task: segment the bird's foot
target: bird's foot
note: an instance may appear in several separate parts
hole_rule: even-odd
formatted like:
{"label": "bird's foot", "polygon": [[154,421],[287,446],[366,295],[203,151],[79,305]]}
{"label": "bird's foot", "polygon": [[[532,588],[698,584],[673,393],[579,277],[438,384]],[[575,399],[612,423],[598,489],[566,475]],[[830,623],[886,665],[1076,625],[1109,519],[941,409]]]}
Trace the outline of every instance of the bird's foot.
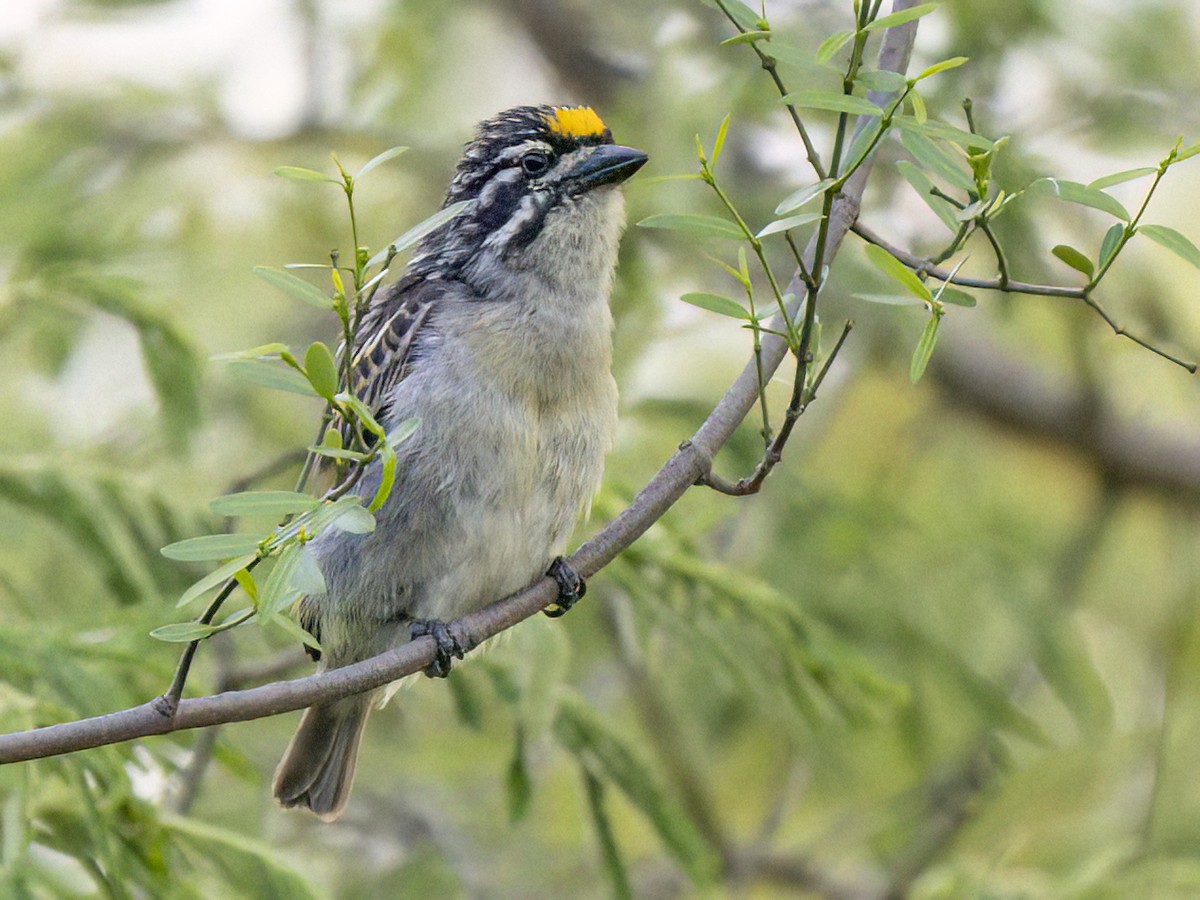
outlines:
{"label": "bird's foot", "polygon": [[424,671],[427,676],[441,678],[447,677],[451,670],[453,658],[463,659],[465,649],[444,621],[432,620],[414,620],[410,627],[410,637],[414,639],[425,636],[431,636],[436,641],[436,654],[434,660]]}
{"label": "bird's foot", "polygon": [[559,556],[553,561],[546,574],[555,580],[559,589],[559,595],[556,601],[542,610],[547,617],[559,617],[566,613],[575,603],[585,595],[587,587],[584,579],[563,557]]}

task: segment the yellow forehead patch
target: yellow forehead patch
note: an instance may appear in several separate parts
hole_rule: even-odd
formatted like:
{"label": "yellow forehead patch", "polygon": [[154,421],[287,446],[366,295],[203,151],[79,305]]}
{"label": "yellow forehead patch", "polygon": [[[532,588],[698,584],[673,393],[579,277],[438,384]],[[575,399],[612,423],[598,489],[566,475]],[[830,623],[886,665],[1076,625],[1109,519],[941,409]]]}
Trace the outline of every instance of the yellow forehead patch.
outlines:
{"label": "yellow forehead patch", "polygon": [[546,116],[547,124],[552,132],[560,136],[570,138],[580,138],[600,135],[606,130],[606,126],[595,111],[589,107],[556,107],[552,116]]}

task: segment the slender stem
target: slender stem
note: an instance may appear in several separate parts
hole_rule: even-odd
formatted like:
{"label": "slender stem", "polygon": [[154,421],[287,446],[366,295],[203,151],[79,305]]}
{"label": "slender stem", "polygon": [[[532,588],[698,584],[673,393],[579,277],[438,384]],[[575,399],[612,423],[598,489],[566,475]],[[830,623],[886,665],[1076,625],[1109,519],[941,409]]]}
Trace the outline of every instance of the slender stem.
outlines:
{"label": "slender stem", "polygon": [[[806,155],[819,180],[826,177],[826,172],[816,148],[794,104],[786,103],[786,107],[805,148]],[[769,74],[781,97],[790,93],[778,73],[776,59],[759,48],[759,42],[749,44],[759,58],[761,66]],[[745,29],[735,19],[721,0],[716,0],[716,5],[740,33],[745,33]]]}

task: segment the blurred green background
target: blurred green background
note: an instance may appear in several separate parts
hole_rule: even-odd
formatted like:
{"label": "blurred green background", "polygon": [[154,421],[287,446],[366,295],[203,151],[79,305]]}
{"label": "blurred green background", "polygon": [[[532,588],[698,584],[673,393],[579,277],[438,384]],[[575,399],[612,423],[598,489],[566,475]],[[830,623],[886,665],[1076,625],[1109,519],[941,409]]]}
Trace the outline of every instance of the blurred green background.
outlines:
{"label": "blurred green background", "polygon": [[[1077,301],[981,294],[978,309],[952,309],[928,376],[912,386],[907,363],[924,321],[919,309],[866,305],[851,293],[885,289],[852,237],[837,260],[824,312],[826,341],[848,316],[859,326],[762,495],[739,501],[696,489],[592,584],[587,600],[562,621],[529,620],[440,683],[418,679],[371,721],[349,812],[333,827],[274,807],[268,781],[297,715],[160,738],[0,770],[0,896],[608,897],[627,889],[638,897],[1191,897],[1200,893],[1200,627],[1196,528],[1200,485],[1200,394],[1191,375],[1117,336]],[[237,382],[210,356],[274,341],[335,340],[333,322],[253,277],[252,266],[321,261],[350,242],[338,190],[273,177],[279,164],[328,169],[331,149],[352,169],[394,143],[414,148],[364,181],[357,198],[361,233],[374,251],[434,210],[473,123],[517,102],[587,102],[652,162],[626,190],[631,222],[658,212],[719,212],[700,184],[649,179],[693,170],[694,142],[733,111],[721,177],[751,222],[766,224],[777,201],[813,177],[769,81],[718,11],[699,2],[284,0],[22,0],[0,21],[0,411],[0,729],[15,730],[138,704],[166,688],[178,651],[146,633],[181,616],[173,601],[200,572],[160,557],[161,544],[219,528],[206,502],[265,470],[262,487],[289,487],[295,469],[270,474],[271,464],[312,439],[318,405]],[[987,135],[1011,135],[998,178],[1011,191],[1046,173],[1081,181],[1162,159],[1179,135],[1200,139],[1200,11],[1189,1],[957,0],[922,20],[913,69],[959,54],[972,62],[927,84],[930,112],[961,126],[964,96]],[[614,300],[623,428],[588,530],[615,515],[708,411],[749,355],[749,336],[729,321],[679,303],[681,292],[737,288],[705,254],[732,259],[731,247],[630,227]],[[1145,239],[1132,244],[1098,294],[1117,319],[1188,359],[1200,357],[1199,272]],[[996,223],[1018,278],[1076,285],[1080,278],[1048,254],[1064,241],[1094,254],[1110,221],[1097,211],[1027,197]],[[203,647],[189,690],[206,692],[309,671],[300,653],[243,629]],[[947,234],[894,169],[904,150],[892,140],[883,145],[862,221],[915,252],[935,251]],[[850,2],[770,2],[777,38],[812,53],[827,33],[851,26]],[[1200,162],[1171,171],[1147,217],[1199,239]],[[760,449],[752,419],[717,463],[731,477],[748,471]],[[990,276],[987,245],[972,244],[967,270]],[[810,67],[782,65],[790,87],[809,84]],[[1144,180],[1111,191],[1136,207]],[[813,132],[827,148],[830,121],[817,115]]]}

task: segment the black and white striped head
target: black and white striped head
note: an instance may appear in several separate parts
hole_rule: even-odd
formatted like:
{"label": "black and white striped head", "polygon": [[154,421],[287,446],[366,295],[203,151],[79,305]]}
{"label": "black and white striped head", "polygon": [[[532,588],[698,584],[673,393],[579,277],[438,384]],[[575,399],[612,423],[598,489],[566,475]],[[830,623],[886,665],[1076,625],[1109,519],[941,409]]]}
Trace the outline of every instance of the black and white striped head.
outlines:
{"label": "black and white striped head", "polygon": [[586,223],[566,221],[596,212],[588,198],[626,180],[647,161],[644,152],[615,144],[610,131],[590,107],[542,106],[515,107],[481,123],[475,139],[467,145],[446,195],[445,205],[464,200],[475,200],[471,208],[427,239],[412,267],[423,274],[456,273],[482,257],[494,263],[511,262],[558,222],[574,229]]}

